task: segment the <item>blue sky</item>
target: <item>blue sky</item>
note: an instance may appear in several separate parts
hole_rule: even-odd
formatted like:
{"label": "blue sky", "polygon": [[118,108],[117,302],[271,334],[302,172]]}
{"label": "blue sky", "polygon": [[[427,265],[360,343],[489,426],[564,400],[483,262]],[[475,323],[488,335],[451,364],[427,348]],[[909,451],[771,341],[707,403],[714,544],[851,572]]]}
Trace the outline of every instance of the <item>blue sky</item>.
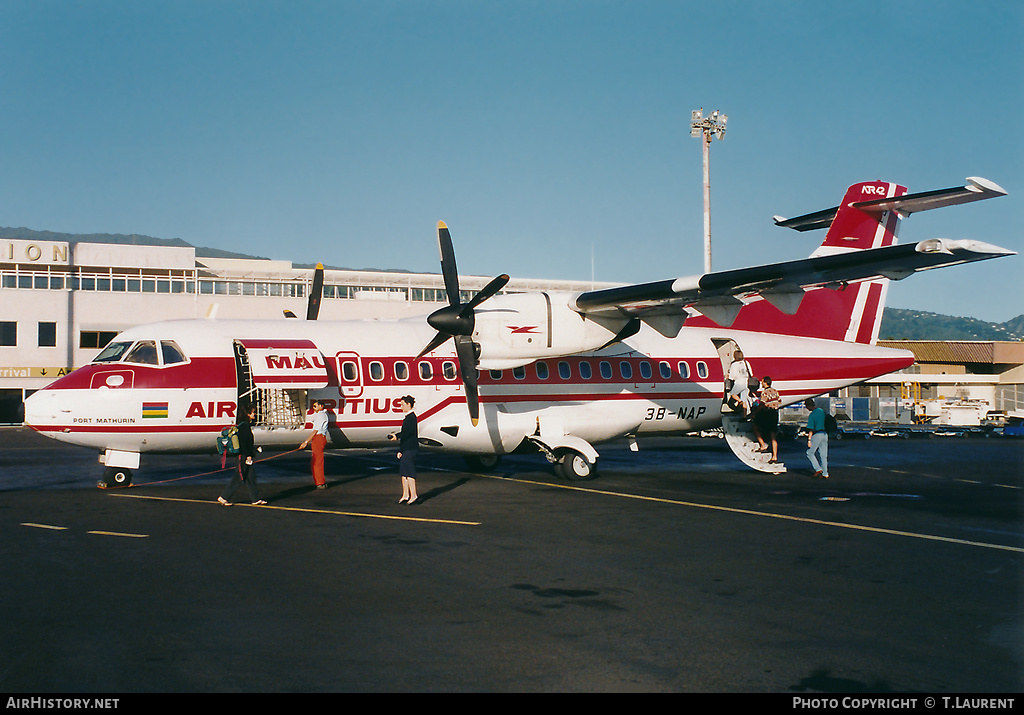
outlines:
{"label": "blue sky", "polygon": [[[985,176],[1010,192],[1000,199],[914,215],[901,225],[901,239],[973,238],[1023,252],[1024,153],[1020,136],[1024,98],[1024,4],[1016,1],[754,2],[395,0],[313,2],[306,0],[2,0],[0,15],[0,225],[74,233],[137,233],[301,263],[438,272],[435,221],[444,219],[453,233],[461,273],[638,282],[702,272],[701,142],[689,136],[690,111],[700,107],[729,114],[727,137],[711,147],[713,268],[726,269],[807,256],[824,235],[779,229],[770,220],[836,206],[848,185],[863,180],[896,180],[913,192],[956,186],[967,176]],[[1024,312],[1023,255],[910,277],[891,288],[888,305],[1003,321]]]}

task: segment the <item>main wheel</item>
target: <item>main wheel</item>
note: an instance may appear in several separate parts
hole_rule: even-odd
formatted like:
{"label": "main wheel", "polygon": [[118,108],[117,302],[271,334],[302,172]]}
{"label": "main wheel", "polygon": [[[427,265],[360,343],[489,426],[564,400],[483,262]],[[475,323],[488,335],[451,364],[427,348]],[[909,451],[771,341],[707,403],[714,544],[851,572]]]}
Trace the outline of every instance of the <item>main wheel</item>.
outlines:
{"label": "main wheel", "polygon": [[566,478],[572,480],[589,480],[596,477],[596,468],[594,464],[588,461],[584,455],[573,450],[565,450],[559,459],[558,466],[560,473]]}
{"label": "main wheel", "polygon": [[104,471],[103,482],[107,488],[122,487],[130,486],[132,482],[132,473],[130,469],[122,468],[109,467]]}
{"label": "main wheel", "polygon": [[500,461],[500,456],[491,454],[484,454],[480,455],[468,455],[464,458],[470,470],[487,472],[495,468]]}

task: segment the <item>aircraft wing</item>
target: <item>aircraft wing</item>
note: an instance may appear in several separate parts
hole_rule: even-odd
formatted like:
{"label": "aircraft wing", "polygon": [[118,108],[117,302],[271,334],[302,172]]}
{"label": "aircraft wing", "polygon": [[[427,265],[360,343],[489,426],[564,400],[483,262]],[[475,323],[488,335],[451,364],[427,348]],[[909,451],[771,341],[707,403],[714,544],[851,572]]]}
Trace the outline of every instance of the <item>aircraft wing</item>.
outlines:
{"label": "aircraft wing", "polygon": [[747,268],[713,272],[700,275],[585,292],[575,298],[574,309],[581,314],[596,317],[609,316],[653,317],[661,315],[680,315],[688,306],[718,321],[721,315],[735,314],[745,299],[758,294],[784,312],[794,314],[806,290],[821,287],[840,287],[848,283],[883,278],[899,280],[919,271],[1010,255],[1016,253],[984,242],[968,240],[930,239],[916,243],[837,253]]}

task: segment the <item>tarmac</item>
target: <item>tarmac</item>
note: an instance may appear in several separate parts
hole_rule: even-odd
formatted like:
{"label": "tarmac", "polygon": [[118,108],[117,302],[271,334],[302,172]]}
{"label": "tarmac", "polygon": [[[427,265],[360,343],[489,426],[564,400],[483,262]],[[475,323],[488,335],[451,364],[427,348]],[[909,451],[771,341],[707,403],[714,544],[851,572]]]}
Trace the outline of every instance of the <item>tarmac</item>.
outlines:
{"label": "tarmac", "polygon": [[13,427],[0,429],[0,603],[0,691],[7,693],[460,693],[623,692],[823,694],[834,693],[917,694],[1020,693],[1024,687],[1023,511],[1024,439],[843,440],[830,445],[830,480],[812,479],[801,441],[782,443],[789,472],[775,477],[744,469],[721,440],[690,437],[642,441],[636,454],[623,445],[602,445],[598,479],[578,483],[557,478],[540,455],[508,456],[490,473],[468,471],[461,458],[423,452],[419,458],[419,504],[402,506],[394,452],[361,450],[327,455],[328,490],[313,490],[307,453],[266,454],[256,469],[265,506],[250,506],[243,486],[230,509],[215,503],[228,478],[215,455],[145,457],[130,489],[99,489],[96,454]]}

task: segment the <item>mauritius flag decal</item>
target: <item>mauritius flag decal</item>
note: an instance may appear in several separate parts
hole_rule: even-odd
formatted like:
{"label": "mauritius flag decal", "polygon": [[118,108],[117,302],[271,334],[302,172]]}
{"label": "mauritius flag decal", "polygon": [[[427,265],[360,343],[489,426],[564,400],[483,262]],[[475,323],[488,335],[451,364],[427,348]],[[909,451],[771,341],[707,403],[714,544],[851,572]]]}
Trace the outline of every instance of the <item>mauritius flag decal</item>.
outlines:
{"label": "mauritius flag decal", "polygon": [[144,419],[153,418],[168,418],[168,402],[144,402],[142,406],[142,415]]}

